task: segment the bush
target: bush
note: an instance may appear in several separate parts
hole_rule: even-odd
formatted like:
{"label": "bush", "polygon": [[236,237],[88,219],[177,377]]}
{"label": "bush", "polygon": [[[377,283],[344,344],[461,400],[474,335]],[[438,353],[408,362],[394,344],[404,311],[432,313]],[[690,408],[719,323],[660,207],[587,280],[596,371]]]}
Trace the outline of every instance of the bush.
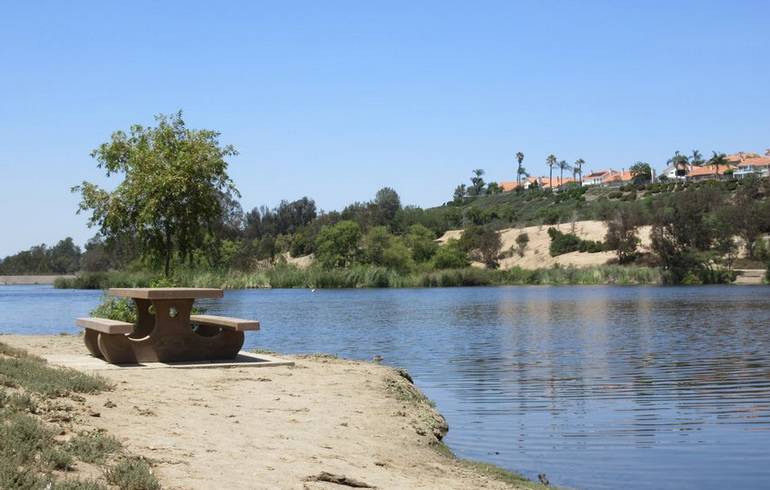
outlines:
{"label": "bush", "polygon": [[567,253],[577,251],[590,253],[603,252],[606,248],[602,242],[581,239],[575,235],[570,233],[564,233],[554,228],[548,228],[548,234],[551,239],[551,243],[549,247],[549,254],[553,257]]}
{"label": "bush", "polygon": [[440,247],[433,257],[433,267],[436,269],[457,269],[469,266],[469,262],[467,254],[461,247],[458,241],[450,239],[446,244]]}
{"label": "bush", "polygon": [[137,320],[137,313],[135,305],[130,299],[124,298],[118,298],[110,297],[105,295],[101,303],[94,309],[90,313],[91,316],[136,324]]}

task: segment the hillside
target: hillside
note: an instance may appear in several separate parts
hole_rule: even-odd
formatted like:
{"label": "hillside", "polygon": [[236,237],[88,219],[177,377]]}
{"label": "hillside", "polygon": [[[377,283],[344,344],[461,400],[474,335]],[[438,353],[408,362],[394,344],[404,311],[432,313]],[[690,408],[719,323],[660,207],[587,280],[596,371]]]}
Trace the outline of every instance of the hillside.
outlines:
{"label": "hillside", "polygon": [[[607,228],[605,222],[591,220],[553,225],[540,225],[517,228],[508,228],[500,230],[502,245],[501,249],[506,256],[505,251],[512,251],[509,257],[502,258],[499,262],[501,269],[506,270],[515,267],[532,270],[558,265],[563,266],[586,267],[603,265],[617,257],[614,251],[607,251],[594,253],[572,252],[553,257],[549,254],[550,238],[547,232],[548,228],[553,227],[565,233],[572,233],[585,240],[601,241],[605,239]],[[639,252],[650,252],[650,226],[644,226],[639,228],[639,235],[641,242]],[[444,245],[449,239],[460,239],[463,230],[449,230],[438,241]],[[518,254],[516,239],[522,232],[528,236],[529,241],[522,254]],[[477,266],[484,267],[479,263],[473,263]]]}

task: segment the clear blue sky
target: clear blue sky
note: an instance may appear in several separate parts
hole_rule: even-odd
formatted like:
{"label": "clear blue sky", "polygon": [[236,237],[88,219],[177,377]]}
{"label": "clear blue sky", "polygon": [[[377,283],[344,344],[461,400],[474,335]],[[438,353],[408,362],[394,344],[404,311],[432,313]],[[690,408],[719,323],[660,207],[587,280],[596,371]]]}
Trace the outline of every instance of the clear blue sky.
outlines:
{"label": "clear blue sky", "polygon": [[241,192],[244,209],[308,195],[326,211],[371,198],[382,185],[396,187],[405,203],[433,206],[449,199],[455,186],[469,177],[472,168],[486,168],[489,180],[512,180],[514,152],[524,151],[528,170],[543,174],[549,152],[569,161],[584,157],[590,169],[627,167],[638,159],[660,166],[674,150],[762,151],[770,145],[770,1],[731,2],[448,2],[225,2],[30,2],[6,2],[0,15],[0,256],[70,235],[80,244],[94,233],[75,212],[78,199],[67,190],[84,179],[105,182],[88,153],[116,130],[137,122],[150,123],[154,114],[182,109],[190,126],[215,129],[241,152],[229,169]]}

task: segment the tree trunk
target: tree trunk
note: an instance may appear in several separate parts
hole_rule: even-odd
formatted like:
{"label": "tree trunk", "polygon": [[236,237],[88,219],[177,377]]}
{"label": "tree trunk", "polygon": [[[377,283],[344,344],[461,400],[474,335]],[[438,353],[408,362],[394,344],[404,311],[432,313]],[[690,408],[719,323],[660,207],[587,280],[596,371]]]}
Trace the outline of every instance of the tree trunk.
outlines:
{"label": "tree trunk", "polygon": [[172,248],[171,233],[167,226],[165,236],[165,254],[164,261],[165,259],[164,275],[167,279],[170,275],[170,264],[172,252]]}

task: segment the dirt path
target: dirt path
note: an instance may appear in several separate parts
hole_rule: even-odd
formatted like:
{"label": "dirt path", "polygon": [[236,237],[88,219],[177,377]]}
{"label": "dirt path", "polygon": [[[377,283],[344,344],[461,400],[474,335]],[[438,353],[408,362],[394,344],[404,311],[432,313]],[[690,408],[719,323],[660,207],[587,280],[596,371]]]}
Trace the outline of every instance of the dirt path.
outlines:
{"label": "dirt path", "polygon": [[[341,489],[357,483],[384,489],[399,488],[421,489],[528,488],[529,484],[504,483],[484,471],[443,454],[436,449],[443,431],[443,419],[410,384],[393,370],[379,365],[318,357],[297,358],[295,367],[121,370],[107,370],[98,372],[115,383],[115,390],[86,398],[94,415],[88,423],[105,429],[123,441],[132,452],[150,458],[164,488],[191,489],[225,488],[230,489]],[[2,336],[2,341],[40,355],[84,352],[80,337]]]}

